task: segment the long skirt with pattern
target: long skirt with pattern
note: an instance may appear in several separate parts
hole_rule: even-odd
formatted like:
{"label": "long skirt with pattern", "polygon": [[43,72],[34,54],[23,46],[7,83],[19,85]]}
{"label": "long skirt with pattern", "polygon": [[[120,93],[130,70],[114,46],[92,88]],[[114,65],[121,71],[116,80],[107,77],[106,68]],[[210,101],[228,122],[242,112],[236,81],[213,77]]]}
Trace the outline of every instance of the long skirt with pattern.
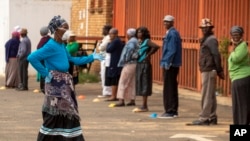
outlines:
{"label": "long skirt with pattern", "polygon": [[43,124],[40,129],[38,136],[37,141],[84,141],[84,139],[80,123],[80,118],[78,112],[78,107],[77,103],[74,89],[72,76],[68,73],[63,73],[55,71],[50,71],[53,77],[50,83],[45,83],[45,97],[43,106],[42,110],[43,120]]}

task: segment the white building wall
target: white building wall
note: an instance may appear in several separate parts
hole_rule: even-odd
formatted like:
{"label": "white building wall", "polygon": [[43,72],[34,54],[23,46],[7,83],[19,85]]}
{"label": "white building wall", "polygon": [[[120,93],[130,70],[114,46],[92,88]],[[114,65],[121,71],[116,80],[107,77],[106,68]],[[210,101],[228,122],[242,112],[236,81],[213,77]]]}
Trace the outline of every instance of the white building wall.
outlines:
{"label": "white building wall", "polygon": [[[5,67],[5,63],[4,58],[5,58],[4,49],[4,45],[6,41],[10,38],[10,34],[13,30],[13,28],[17,25],[28,29],[28,37],[30,38],[32,45],[32,51],[36,50],[36,47],[41,37],[39,32],[41,27],[43,26],[47,26],[50,20],[56,15],[61,15],[70,25],[71,5],[71,0],[1,0],[0,5],[0,30],[2,31],[6,30],[3,35],[0,36],[0,71],[0,75],[4,74]],[[30,64],[29,66],[29,75],[34,75],[37,73],[34,69]],[[3,12],[4,13],[6,14],[2,16]]]}
{"label": "white building wall", "polygon": [[8,13],[9,9],[9,0],[1,0],[0,5],[0,32],[1,30],[0,35],[0,75],[3,75],[4,74],[5,66],[5,48],[4,46],[6,41],[9,37],[9,11]]}

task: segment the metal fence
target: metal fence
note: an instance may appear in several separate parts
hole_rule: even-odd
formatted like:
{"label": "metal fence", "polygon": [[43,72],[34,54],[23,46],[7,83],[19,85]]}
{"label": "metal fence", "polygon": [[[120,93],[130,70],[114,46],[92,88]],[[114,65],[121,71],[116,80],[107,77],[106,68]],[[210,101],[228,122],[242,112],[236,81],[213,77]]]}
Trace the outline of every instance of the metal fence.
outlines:
{"label": "metal fence", "polygon": [[[113,22],[114,26],[118,28],[121,36],[125,36],[126,29],[132,27],[146,26],[150,31],[153,42],[154,41],[160,45],[162,44],[162,37],[164,36],[165,32],[162,19],[167,14],[173,15],[175,18],[175,27],[180,32],[183,42],[183,64],[180,69],[179,82],[179,86],[181,87],[199,91],[201,90],[201,77],[198,67],[199,45],[199,40],[202,36],[201,32],[198,27],[202,18],[210,18],[215,25],[214,32],[220,42],[224,38],[230,39],[230,33],[229,35],[230,28],[234,25],[239,25],[243,27],[245,31],[244,38],[246,41],[250,41],[250,26],[248,21],[250,18],[250,0],[114,0],[114,13]],[[224,57],[222,62],[226,76],[226,80],[223,81],[218,79],[217,84],[217,90],[226,96],[230,95],[230,81],[228,77],[227,66],[227,61]],[[161,49],[152,57],[153,71],[153,76],[154,82],[162,83],[162,71],[159,64],[161,56]]]}

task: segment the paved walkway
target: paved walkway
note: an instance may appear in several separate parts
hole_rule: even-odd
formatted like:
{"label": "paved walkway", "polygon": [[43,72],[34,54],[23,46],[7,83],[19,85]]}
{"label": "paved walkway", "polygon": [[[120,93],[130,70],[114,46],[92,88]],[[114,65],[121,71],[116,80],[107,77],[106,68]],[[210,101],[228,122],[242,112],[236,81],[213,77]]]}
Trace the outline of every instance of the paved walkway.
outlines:
{"label": "paved walkway", "polygon": [[[181,88],[179,88],[179,97],[184,98],[186,98],[194,100],[201,100],[201,94],[195,91],[190,90]],[[217,104],[228,106],[232,106],[232,102],[231,97],[221,96],[217,96]],[[163,89],[162,85],[157,84],[153,84],[153,89],[155,93],[162,93],[162,89]]]}
{"label": "paved walkway", "polygon": [[[154,90],[153,94],[149,99],[149,112],[141,113],[133,113],[132,111],[133,107],[109,108],[108,105],[111,103],[103,101],[103,99],[97,99],[97,95],[101,94],[101,87],[99,83],[87,84],[81,84],[76,86],[77,96],[84,96],[84,98],[78,98],[80,118],[82,118],[81,123],[86,141],[229,141],[229,134],[225,132],[229,130],[229,126],[232,122],[231,107],[226,105],[230,103],[230,98],[222,98],[218,97],[218,101],[223,101],[224,105],[218,104],[218,110],[219,124],[215,126],[186,126],[187,123],[197,119],[200,108],[200,97],[197,93],[184,89],[180,89],[180,96],[179,117],[174,119],[164,119],[152,118],[149,116],[153,113],[160,115],[163,111],[161,88],[161,86],[154,84]],[[0,108],[0,141],[35,141],[37,134],[42,123],[41,108],[43,100],[43,93],[34,93],[33,90],[38,88],[39,84],[35,82],[35,78],[31,77],[29,80],[29,91],[17,91],[13,89],[0,90]],[[137,97],[136,103],[139,107],[141,103],[141,97]],[[0,86],[4,86],[4,78],[0,77]]]}

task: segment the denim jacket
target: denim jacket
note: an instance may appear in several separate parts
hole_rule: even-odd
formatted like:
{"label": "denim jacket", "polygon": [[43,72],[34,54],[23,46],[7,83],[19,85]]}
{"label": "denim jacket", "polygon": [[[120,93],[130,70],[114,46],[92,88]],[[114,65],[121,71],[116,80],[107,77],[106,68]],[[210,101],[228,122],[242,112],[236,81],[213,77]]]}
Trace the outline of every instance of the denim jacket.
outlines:
{"label": "denim jacket", "polygon": [[133,52],[137,50],[139,44],[137,39],[134,37],[132,37],[127,43],[123,49],[118,65],[118,67],[123,67],[125,64],[130,63],[136,63],[137,61],[136,59],[132,58],[132,56]]}
{"label": "denim jacket", "polygon": [[176,67],[180,67],[182,63],[182,43],[181,38],[178,32],[174,27],[170,28],[168,32],[163,39],[162,56],[162,58],[160,62],[160,66],[166,69],[169,69],[171,66]]}

